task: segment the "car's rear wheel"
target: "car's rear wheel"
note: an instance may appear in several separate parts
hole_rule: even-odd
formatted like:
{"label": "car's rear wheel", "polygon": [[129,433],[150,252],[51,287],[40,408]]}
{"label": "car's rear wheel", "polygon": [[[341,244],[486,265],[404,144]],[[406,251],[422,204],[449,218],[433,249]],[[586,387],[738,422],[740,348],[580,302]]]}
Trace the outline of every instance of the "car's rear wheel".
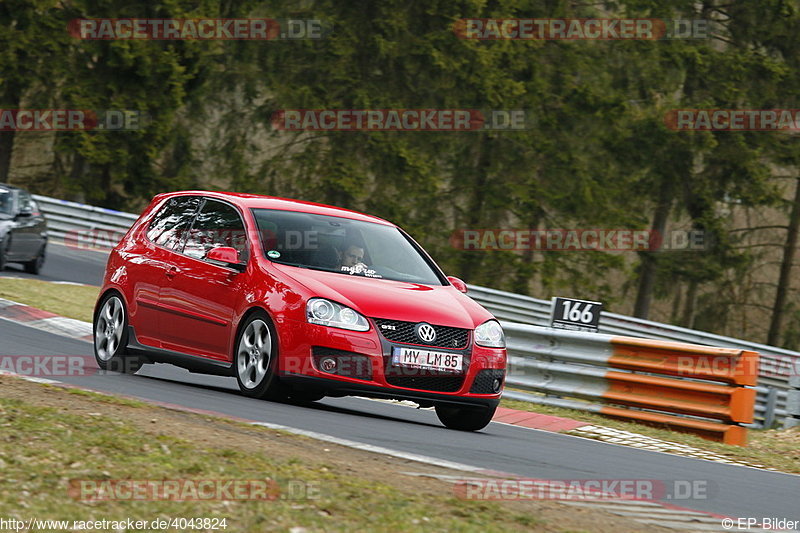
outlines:
{"label": "car's rear wheel", "polygon": [[38,275],[40,272],[45,260],[45,251],[46,245],[43,245],[41,249],[37,255],[35,259],[24,263],[24,271],[30,274]]}
{"label": "car's rear wheel", "polygon": [[482,429],[487,426],[492,419],[496,411],[496,407],[457,407],[448,405],[438,404],[434,408],[439,419],[447,428],[452,429],[466,431],[476,431]]}
{"label": "car's rear wheel", "polygon": [[101,369],[125,373],[135,373],[141,366],[147,362],[142,356],[129,355],[126,351],[128,339],[127,328],[128,322],[127,311],[120,297],[116,294],[110,292],[102,301],[94,317],[94,352],[97,364]]}
{"label": "car's rear wheel", "polygon": [[280,395],[281,385],[278,381],[275,372],[278,357],[277,338],[268,316],[263,312],[258,311],[250,315],[244,325],[240,328],[235,345],[234,364],[237,381],[241,392],[246,396],[265,399],[278,399]]}

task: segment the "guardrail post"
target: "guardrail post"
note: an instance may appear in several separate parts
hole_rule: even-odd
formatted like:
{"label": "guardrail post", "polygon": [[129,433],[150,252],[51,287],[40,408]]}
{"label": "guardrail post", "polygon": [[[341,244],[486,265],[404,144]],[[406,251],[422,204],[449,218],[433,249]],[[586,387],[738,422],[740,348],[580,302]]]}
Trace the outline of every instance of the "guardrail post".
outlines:
{"label": "guardrail post", "polygon": [[789,388],[787,395],[787,416],[785,420],[784,427],[788,429],[792,427],[800,426],[800,376],[792,376],[789,380]]}
{"label": "guardrail post", "polygon": [[775,421],[775,411],[777,400],[777,396],[778,390],[774,387],[769,387],[765,404],[765,409],[762,429],[771,429]]}

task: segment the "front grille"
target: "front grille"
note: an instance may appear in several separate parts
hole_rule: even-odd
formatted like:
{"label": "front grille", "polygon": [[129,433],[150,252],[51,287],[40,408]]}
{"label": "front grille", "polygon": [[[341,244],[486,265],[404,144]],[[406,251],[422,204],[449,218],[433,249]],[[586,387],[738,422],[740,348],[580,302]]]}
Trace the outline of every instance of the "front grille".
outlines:
{"label": "front grille", "polygon": [[445,392],[456,392],[461,388],[465,376],[459,375],[457,376],[386,376],[386,380],[390,385],[426,391]]}
{"label": "front grille", "polygon": [[501,369],[484,369],[479,372],[475,378],[471,388],[470,389],[470,393],[483,394],[494,394],[498,391],[493,390],[493,383],[495,379],[500,379],[502,384],[505,376],[505,370]]}
{"label": "front grille", "polygon": [[415,330],[417,323],[385,319],[377,319],[376,317],[375,321],[377,328],[386,339],[396,342],[410,344],[423,345],[453,349],[463,349],[467,347],[469,336],[469,330],[465,329],[436,325],[432,325],[436,333],[436,339],[431,343],[425,343],[416,335]]}
{"label": "front grille", "polygon": [[322,347],[313,346],[312,353],[316,368],[322,370],[321,360],[328,357],[336,359],[336,366],[333,371],[327,372],[332,374],[365,380],[372,380],[372,361],[368,356],[361,354]]}

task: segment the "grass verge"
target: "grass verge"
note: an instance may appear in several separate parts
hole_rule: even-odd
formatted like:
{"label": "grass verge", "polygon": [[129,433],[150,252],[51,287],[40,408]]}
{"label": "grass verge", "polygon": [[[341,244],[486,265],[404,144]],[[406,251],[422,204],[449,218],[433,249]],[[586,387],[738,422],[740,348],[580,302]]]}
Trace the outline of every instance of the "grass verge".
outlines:
{"label": "grass verge", "polygon": [[[451,485],[436,479],[409,476],[406,471],[456,474],[451,471],[363,452],[259,427],[127,401],[111,401],[104,395],[81,393],[0,376],[0,469],[5,483],[0,484],[0,516],[24,520],[31,517],[67,521],[104,520],[115,521],[203,517],[226,519],[226,530],[238,532],[289,531],[297,533],[316,531],[537,531],[550,532],[583,531],[661,531],[595,510],[567,508],[555,502],[492,502],[456,499]],[[136,500],[86,501],[77,497],[71,480],[188,480],[274,480],[281,496],[272,501],[148,501]]]}
{"label": "grass verge", "polygon": [[[24,508],[24,516],[55,517],[60,520],[87,520],[91,516],[118,520],[125,517],[150,521],[156,517],[225,517],[230,531],[287,530],[295,526],[320,530],[354,530],[365,527],[393,531],[418,529],[418,523],[440,530],[453,528],[453,516],[458,517],[456,530],[488,531],[520,530],[536,525],[539,521],[528,515],[506,513],[497,505],[475,505],[446,496],[440,497],[423,496],[339,474],[322,465],[309,465],[294,461],[278,461],[264,454],[249,454],[238,450],[204,448],[182,439],[166,436],[143,440],[139,431],[124,421],[95,416],[86,418],[62,413],[50,408],[32,406],[19,400],[0,399],[0,419],[4,428],[0,443],[5,488],[0,493],[0,510],[7,517]],[[112,479],[214,479],[257,480],[266,478],[276,481],[286,498],[273,501],[118,501],[84,502],[68,496],[69,479],[107,480]]]}
{"label": "grass verge", "polygon": [[0,277],[0,297],[51,312],[66,317],[88,322],[92,322],[92,314],[99,291],[99,287],[79,285],[54,283],[45,281],[30,279]]}

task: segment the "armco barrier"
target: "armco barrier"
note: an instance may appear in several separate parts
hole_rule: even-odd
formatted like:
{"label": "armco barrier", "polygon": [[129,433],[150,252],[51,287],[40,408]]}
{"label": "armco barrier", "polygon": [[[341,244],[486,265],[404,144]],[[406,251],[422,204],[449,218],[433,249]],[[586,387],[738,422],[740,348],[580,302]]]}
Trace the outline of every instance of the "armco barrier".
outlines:
{"label": "armco barrier", "polygon": [[38,195],[33,195],[46,217],[49,235],[57,240],[80,247],[112,248],[138,217],[138,215],[116,211],[69,201],[60,200]]}
{"label": "armco barrier", "polygon": [[614,417],[667,427],[731,444],[744,445],[746,441],[746,428],[741,425],[753,422],[758,362],[758,352],[590,333],[568,331],[504,322],[503,326],[508,335],[510,362],[507,387],[530,392],[506,391],[505,397],[546,404],[592,411]]}
{"label": "armco barrier", "polygon": [[[789,376],[800,376],[800,353],[786,349],[651,321],[603,311],[600,316],[599,333],[629,336],[755,351],[759,353],[759,371],[755,419],[751,427],[760,428],[769,428],[776,424],[787,425],[786,402]],[[551,310],[551,301],[469,284],[469,295],[489,310],[500,320],[548,327]],[[512,337],[515,332],[511,331],[507,334]]]}

